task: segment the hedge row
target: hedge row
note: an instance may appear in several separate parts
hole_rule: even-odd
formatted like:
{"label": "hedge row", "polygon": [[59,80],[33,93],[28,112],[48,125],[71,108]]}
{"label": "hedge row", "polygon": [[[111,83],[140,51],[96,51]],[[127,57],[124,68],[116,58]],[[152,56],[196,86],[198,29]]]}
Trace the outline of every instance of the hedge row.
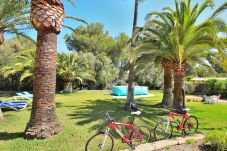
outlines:
{"label": "hedge row", "polygon": [[209,96],[214,95],[221,95],[221,98],[227,98],[227,80],[222,80],[210,79],[212,80],[208,80],[203,83],[198,83],[189,82],[185,82],[185,90],[186,94],[205,94]]}
{"label": "hedge row", "polygon": [[227,98],[227,80],[219,80],[211,79],[213,80],[209,80],[205,82],[206,86],[205,90],[203,91],[208,95],[218,95],[220,94],[222,98]]}

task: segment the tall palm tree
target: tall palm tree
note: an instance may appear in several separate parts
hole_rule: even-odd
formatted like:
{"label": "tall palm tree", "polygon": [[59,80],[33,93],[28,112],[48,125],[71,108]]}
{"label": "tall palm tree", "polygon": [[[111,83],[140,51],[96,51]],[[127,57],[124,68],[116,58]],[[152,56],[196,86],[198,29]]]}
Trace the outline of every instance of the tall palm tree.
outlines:
{"label": "tall palm tree", "polygon": [[29,15],[29,11],[28,7],[29,2],[26,0],[1,0],[0,11],[0,45],[2,45],[4,41],[4,34],[7,33],[11,34],[15,34],[18,36],[23,36],[31,40],[33,40],[22,32],[23,31],[31,28],[30,24]]}
{"label": "tall palm tree", "polygon": [[[33,94],[34,94],[31,114],[30,119],[25,129],[25,137],[29,139],[37,138],[40,139],[44,139],[57,134],[60,132],[60,125],[57,119],[55,111],[56,107],[55,100],[56,78],[56,67],[57,55],[56,51],[57,47],[57,34],[59,34],[62,26],[71,29],[70,27],[62,25],[64,18],[68,18],[86,23],[84,20],[71,16],[64,16],[64,7],[60,0],[31,0],[31,5],[30,3],[31,11],[30,16],[32,25],[38,31],[37,38],[37,45],[35,62],[33,80]],[[67,0],[70,2],[74,5],[73,0]]]}
{"label": "tall palm tree", "polygon": [[64,86],[64,92],[69,93],[71,93],[73,90],[73,81],[74,83],[77,79],[81,84],[85,79],[95,81],[94,74],[92,73],[94,72],[89,69],[88,70],[87,64],[86,64],[80,60],[78,55],[77,53],[73,53],[67,54],[63,53],[58,55],[57,74],[65,83]]}
{"label": "tall palm tree", "polygon": [[[129,73],[128,78],[128,90],[127,99],[125,104],[125,108],[128,109],[129,104],[134,103],[134,88],[133,88],[135,76],[135,61],[134,59],[130,59]],[[137,33],[136,28],[137,28],[138,14],[138,8],[139,2],[141,2],[144,0],[135,0],[134,17],[133,21],[133,25],[131,41],[131,51],[133,51],[133,50],[136,46],[136,44],[135,37]]]}
{"label": "tall palm tree", "polygon": [[161,50],[153,54],[161,56],[171,62],[172,66],[174,81],[174,96],[173,100],[174,100],[173,106],[177,108],[181,107],[183,103],[184,82],[185,68],[186,63],[192,59],[198,60],[207,53],[213,48],[221,49],[222,45],[221,39],[217,35],[217,33],[222,32],[225,26],[224,22],[216,17],[220,13],[227,8],[227,3],[225,3],[218,8],[210,17],[200,24],[196,24],[197,19],[205,9],[213,6],[212,0],[207,0],[199,7],[198,3],[195,4],[195,6],[191,7],[191,0],[184,1],[180,0],[175,0],[176,9],[174,10],[168,7],[164,9],[166,11],[161,13],[157,12],[153,12],[147,15],[148,25],[147,32],[151,33],[161,45],[155,46],[151,46],[151,50]]}
{"label": "tall palm tree", "polygon": [[26,127],[25,132],[25,137],[29,139],[37,138],[40,139],[44,139],[57,134],[60,132],[60,125],[57,119],[55,111],[56,106],[55,101],[56,75],[56,63],[57,55],[56,51],[57,47],[57,35],[60,31],[63,24],[64,14],[64,7],[60,0],[32,0],[30,5],[31,9],[31,15],[30,13],[31,20],[33,27],[38,31],[37,40],[37,46],[35,64],[33,80],[33,94],[34,94],[32,106],[32,110],[29,122]]}

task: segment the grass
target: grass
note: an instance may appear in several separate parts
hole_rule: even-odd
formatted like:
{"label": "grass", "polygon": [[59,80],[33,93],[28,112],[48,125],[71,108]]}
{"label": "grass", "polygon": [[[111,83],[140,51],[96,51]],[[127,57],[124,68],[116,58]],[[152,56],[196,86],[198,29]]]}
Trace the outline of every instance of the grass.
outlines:
{"label": "grass", "polygon": [[[105,126],[105,120],[104,116],[106,111],[109,111],[110,115],[116,120],[120,122],[128,122],[131,118],[130,114],[126,111],[123,110],[124,99],[114,99],[108,95],[108,91],[83,91],[71,94],[56,94],[57,110],[57,115],[62,127],[62,130],[60,134],[47,140],[36,140],[28,141],[23,138],[23,132],[30,115],[31,107],[28,107],[26,110],[18,112],[13,111],[3,112],[7,120],[0,124],[0,149],[6,151],[43,151],[41,150],[50,151],[83,151],[87,140],[98,131],[103,130]],[[216,104],[212,105],[199,103],[187,103],[187,106],[192,109],[190,113],[198,117],[199,121],[199,132],[206,132],[218,129],[227,129],[227,104]],[[142,112],[142,117],[136,119],[136,125],[144,124],[148,125],[152,128],[154,128],[156,122],[167,115],[167,110],[163,109],[160,104],[162,95],[159,91],[152,91],[155,97],[144,98],[137,99],[137,102],[141,108]],[[115,138],[115,145],[114,150],[128,148],[127,144],[122,144],[120,139]],[[181,135],[181,132],[175,132],[174,135]]]}
{"label": "grass", "polygon": [[186,142],[186,144],[194,144],[198,143],[198,140],[194,139],[190,138],[192,139],[187,139]]}

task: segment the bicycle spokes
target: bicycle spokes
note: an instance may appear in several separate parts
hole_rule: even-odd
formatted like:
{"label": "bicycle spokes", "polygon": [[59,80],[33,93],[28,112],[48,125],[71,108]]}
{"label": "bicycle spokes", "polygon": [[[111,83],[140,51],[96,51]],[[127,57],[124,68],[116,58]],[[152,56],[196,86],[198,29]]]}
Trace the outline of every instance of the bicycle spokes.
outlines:
{"label": "bicycle spokes", "polygon": [[84,150],[89,151],[111,151],[113,147],[113,141],[112,137],[108,134],[104,133],[99,133],[90,138],[86,145],[86,149]]}
{"label": "bicycle spokes", "polygon": [[191,116],[185,121],[184,126],[184,130],[186,134],[192,134],[196,132],[198,128],[198,121],[196,117],[192,116]]}
{"label": "bicycle spokes", "polygon": [[173,130],[172,125],[169,120],[166,119],[161,121],[156,125],[154,132],[155,141],[156,140],[160,140],[167,139],[171,137],[172,133]]}

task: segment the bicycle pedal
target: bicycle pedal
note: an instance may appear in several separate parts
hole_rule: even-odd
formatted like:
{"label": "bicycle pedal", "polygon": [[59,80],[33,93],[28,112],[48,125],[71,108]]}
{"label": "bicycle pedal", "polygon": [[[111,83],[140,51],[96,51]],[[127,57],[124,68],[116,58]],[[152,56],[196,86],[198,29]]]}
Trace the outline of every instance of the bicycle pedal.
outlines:
{"label": "bicycle pedal", "polygon": [[131,145],[131,149],[134,150],[135,150],[135,145]]}

